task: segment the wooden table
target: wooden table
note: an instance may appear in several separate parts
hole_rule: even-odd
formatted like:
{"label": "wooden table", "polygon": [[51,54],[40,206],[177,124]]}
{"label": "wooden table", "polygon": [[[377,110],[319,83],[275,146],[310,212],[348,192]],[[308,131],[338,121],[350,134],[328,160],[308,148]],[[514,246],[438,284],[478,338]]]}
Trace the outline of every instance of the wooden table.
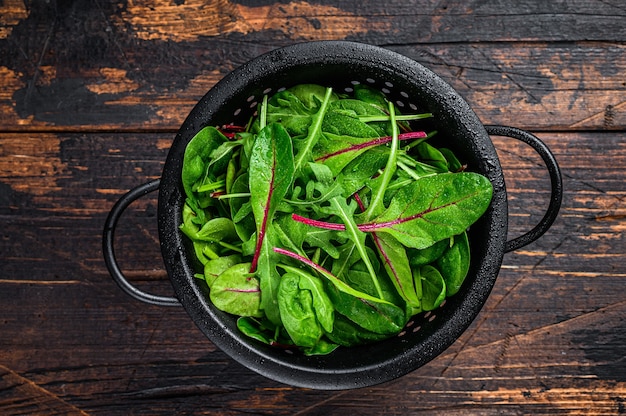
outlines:
{"label": "wooden table", "polygon": [[[626,219],[624,173],[626,162],[626,8],[619,0],[511,1],[360,1],[286,2],[234,0],[165,0],[49,2],[6,0],[0,4],[0,413],[7,415],[248,414],[283,415],[378,414],[618,414],[626,412]],[[429,364],[396,381],[360,390],[320,391],[295,388],[265,379],[231,360],[200,333],[183,309],[150,306],[131,299],[116,286],[104,266],[101,249],[102,226],[112,205],[126,190],[159,176],[175,132],[197,100],[229,71],[264,52],[300,41],[346,39],[379,45],[413,58],[440,75],[464,96],[485,124],[508,124],[533,131],[553,150],[561,166],[566,191],[560,216],[546,235],[535,243],[506,255],[496,286],[478,318],[456,343]],[[140,288],[164,295],[172,294],[160,256],[156,226],[156,194],[134,203],[121,220],[116,240],[121,266]],[[549,193],[548,177],[539,158],[528,147],[493,137],[505,170],[510,206],[510,238],[525,232],[542,217]]]}

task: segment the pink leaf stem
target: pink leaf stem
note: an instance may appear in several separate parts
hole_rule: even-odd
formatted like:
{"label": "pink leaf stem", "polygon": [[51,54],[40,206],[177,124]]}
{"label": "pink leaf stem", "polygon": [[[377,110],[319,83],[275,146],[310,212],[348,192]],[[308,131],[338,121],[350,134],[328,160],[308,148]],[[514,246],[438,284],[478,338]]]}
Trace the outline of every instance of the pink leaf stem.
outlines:
{"label": "pink leaf stem", "polygon": [[[350,146],[332,153],[327,154],[316,159],[316,162],[322,162],[328,159],[338,155],[352,151],[355,151],[370,147],[372,147],[387,143],[392,141],[392,136],[385,136],[364,143],[356,144]],[[403,133],[398,135],[398,140],[409,140],[413,139],[426,138],[427,134],[423,131],[413,132]]]}

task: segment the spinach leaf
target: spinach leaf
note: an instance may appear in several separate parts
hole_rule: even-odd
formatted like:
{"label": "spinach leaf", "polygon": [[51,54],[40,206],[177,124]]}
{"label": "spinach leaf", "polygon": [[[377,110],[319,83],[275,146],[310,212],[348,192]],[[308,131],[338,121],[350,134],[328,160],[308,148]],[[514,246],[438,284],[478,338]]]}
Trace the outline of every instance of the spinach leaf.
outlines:
{"label": "spinach leaf", "polygon": [[419,282],[416,281],[416,285],[421,284],[422,288],[422,306],[423,310],[428,311],[433,310],[441,304],[445,298],[446,294],[446,285],[444,280],[439,271],[435,267],[428,265],[420,267],[417,276]]}
{"label": "spinach leaf", "polygon": [[299,268],[283,265],[282,267],[287,273],[283,277],[290,275],[298,279],[298,286],[300,290],[307,290],[311,293],[313,309],[317,320],[323,329],[328,332],[332,331],[334,319],[334,307],[324,289],[323,283],[319,278],[312,275]]}
{"label": "spinach leaf", "polygon": [[296,345],[307,347],[313,347],[323,335],[323,331],[316,317],[313,305],[313,297],[310,290],[304,290],[299,286],[300,276],[288,272],[283,275],[281,279],[278,294],[278,302],[280,313],[282,323]]}
{"label": "spinach leaf", "polygon": [[382,340],[390,336],[387,334],[381,334],[367,330],[348,318],[340,314],[336,314],[334,326],[332,332],[326,334],[327,337],[333,342],[342,346],[348,347],[365,344]]}
{"label": "spinach leaf", "polygon": [[181,174],[183,186],[186,194],[189,198],[193,194],[198,185],[198,181],[204,181],[207,171],[208,165],[211,161],[211,153],[221,145],[228,140],[221,132],[214,127],[209,126],[200,130],[191,140],[187,146],[183,158],[183,165]]}
{"label": "spinach leaf", "polygon": [[393,335],[399,333],[406,324],[408,320],[404,309],[389,302],[378,299],[359,297],[354,296],[338,289],[337,285],[326,285],[329,297],[333,303],[337,312],[345,316],[353,322],[369,331],[379,334]]}
{"label": "spinach leaf", "polygon": [[451,296],[457,293],[461,286],[469,270],[470,262],[470,250],[467,232],[461,234],[453,237],[452,243],[436,261],[436,265],[446,283],[446,295]]}

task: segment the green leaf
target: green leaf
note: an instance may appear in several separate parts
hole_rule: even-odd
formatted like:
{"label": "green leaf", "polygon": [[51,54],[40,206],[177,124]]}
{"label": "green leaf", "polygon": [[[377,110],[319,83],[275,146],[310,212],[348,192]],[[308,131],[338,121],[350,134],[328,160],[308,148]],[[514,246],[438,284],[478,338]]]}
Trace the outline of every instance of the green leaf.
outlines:
{"label": "green leaf", "polygon": [[470,247],[466,232],[454,237],[453,242],[436,262],[436,266],[440,272],[446,284],[446,296],[452,296],[458,292],[469,271],[470,261]]}
{"label": "green leaf", "polygon": [[441,304],[445,298],[446,294],[446,285],[444,280],[439,271],[435,267],[428,265],[420,267],[419,272],[419,276],[422,287],[422,306],[423,310],[428,311],[433,310]]}
{"label": "green leaf", "polygon": [[376,333],[365,329],[346,317],[340,314],[336,314],[333,331],[325,335],[333,342],[342,346],[348,347],[365,344],[382,340],[389,337],[389,335]]}
{"label": "green leaf", "polygon": [[199,181],[202,181],[206,174],[208,165],[211,160],[211,154],[220,145],[228,140],[225,136],[214,127],[209,126],[202,129],[194,136],[186,147],[183,159],[183,165],[181,175],[183,185],[185,192],[188,197],[192,197],[194,185]]}
{"label": "green leaf", "polygon": [[414,268],[435,262],[445,251],[449,246],[449,242],[446,238],[430,246],[423,249],[409,249],[408,254],[411,267]]}
{"label": "green leaf", "polygon": [[279,260],[278,256],[273,249],[277,244],[277,237],[275,232],[273,222],[267,227],[266,234],[261,249],[257,252],[258,256],[258,261],[256,271],[256,275],[260,281],[261,297],[261,302],[260,306],[269,320],[276,325],[280,324],[280,315],[278,301],[278,294],[281,277],[276,268]]}
{"label": "green leaf", "polygon": [[340,290],[334,285],[327,285],[327,292],[335,307],[336,311],[367,330],[380,334],[384,334],[391,335],[400,332],[407,322],[407,318],[404,309],[391,303],[378,299],[373,301],[371,297],[366,298],[362,297],[357,297]]}
{"label": "green leaf", "polygon": [[298,287],[302,290],[307,290],[311,292],[313,307],[317,319],[323,329],[328,332],[332,331],[334,319],[334,307],[325,291],[323,283],[320,279],[298,268],[287,266],[282,266],[287,272],[287,273],[298,277]]}
{"label": "green leaf", "polygon": [[242,259],[240,255],[236,254],[237,255],[231,255],[219,257],[215,259],[207,261],[204,267],[204,278],[210,289],[215,279],[225,271],[231,267],[242,262]]}
{"label": "green leaf", "polygon": [[231,219],[223,217],[219,217],[207,221],[195,235],[195,239],[203,241],[217,242],[225,240],[226,241],[230,241],[237,236],[234,225]]}
{"label": "green leaf", "polygon": [[290,273],[285,273],[282,277],[279,288],[278,295],[278,302],[281,320],[285,328],[296,345],[304,347],[314,347],[323,335],[322,329],[316,317],[313,306],[313,296],[309,290],[302,290],[299,286],[300,276]]}
{"label": "green leaf", "polygon": [[481,175],[474,173],[464,172],[460,173],[447,173],[421,178],[397,192],[387,209],[372,222],[358,225],[361,231],[389,233],[406,246],[419,249],[428,247],[438,241],[451,237],[464,231],[484,213],[490,204],[492,193],[492,186],[488,179]]}
{"label": "green leaf", "polygon": [[258,280],[249,274],[250,263],[240,263],[229,268],[220,274],[213,282],[210,292],[210,300],[217,308],[225,312],[240,316],[247,316],[262,317],[263,313],[260,308],[261,293]]}
{"label": "green leaf", "polygon": [[385,147],[374,147],[355,158],[349,163],[344,168],[337,176],[337,181],[343,190],[342,195],[347,198],[364,187],[367,182],[381,169],[385,166],[389,155],[389,149]]}
{"label": "green leaf", "polygon": [[327,88],[323,99],[317,112],[312,116],[311,123],[307,131],[307,136],[303,139],[295,142],[294,146],[297,150],[294,163],[295,163],[295,171],[298,172],[303,169],[306,163],[313,160],[312,154],[312,150],[318,141],[322,133],[322,124],[326,110],[332,96],[332,88]]}
{"label": "green leaf", "polygon": [[372,236],[381,258],[384,267],[390,279],[398,293],[407,304],[412,307],[420,307],[420,301],[416,293],[414,283],[412,272],[407,255],[405,247],[401,244],[391,234],[379,233],[372,233]]}
{"label": "green leaf", "polygon": [[332,257],[338,259],[340,255],[339,251],[332,242],[333,240],[337,240],[339,237],[336,231],[333,230],[321,229],[309,226],[306,226],[307,230],[303,241],[312,247],[319,247]]}
{"label": "green leaf", "polygon": [[257,270],[256,268],[267,226],[273,221],[273,215],[279,204],[285,196],[293,181],[294,175],[294,159],[291,138],[280,124],[273,123],[268,125],[259,133],[253,146],[250,160],[249,177],[250,201],[255,219],[257,240],[255,252],[252,262],[251,271]]}
{"label": "green leaf", "polygon": [[435,168],[439,172],[448,172],[448,162],[444,155],[436,148],[426,142],[421,142],[414,148],[417,153],[416,158],[422,162],[427,164]]}

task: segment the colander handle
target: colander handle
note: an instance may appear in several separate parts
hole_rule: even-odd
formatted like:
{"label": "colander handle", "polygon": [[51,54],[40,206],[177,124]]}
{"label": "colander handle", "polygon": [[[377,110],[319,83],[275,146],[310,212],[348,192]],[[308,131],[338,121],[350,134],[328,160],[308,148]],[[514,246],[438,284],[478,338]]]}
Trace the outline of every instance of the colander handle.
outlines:
{"label": "colander handle", "polygon": [[128,206],[134,201],[158,189],[161,181],[157,179],[133,188],[120,198],[110,211],[105,223],[103,235],[103,252],[106,265],[110,273],[114,280],[122,290],[135,299],[151,304],[162,306],[177,306],[181,304],[177,298],[154,295],[143,291],[132,285],[123,274],[116,260],[113,244],[114,240],[114,234],[117,223],[121,215]]}
{"label": "colander handle", "polygon": [[558,215],[561,205],[563,193],[563,187],[561,174],[559,166],[553,154],[545,144],[538,138],[532,134],[524,130],[508,126],[494,125],[486,125],[486,130],[489,135],[509,137],[519,140],[529,145],[540,155],[544,162],[548,171],[551,182],[551,195],[549,205],[542,219],[536,226],[526,233],[507,242],[505,246],[505,252],[509,252],[525,246],[536,240],[544,234],[551,226]]}

